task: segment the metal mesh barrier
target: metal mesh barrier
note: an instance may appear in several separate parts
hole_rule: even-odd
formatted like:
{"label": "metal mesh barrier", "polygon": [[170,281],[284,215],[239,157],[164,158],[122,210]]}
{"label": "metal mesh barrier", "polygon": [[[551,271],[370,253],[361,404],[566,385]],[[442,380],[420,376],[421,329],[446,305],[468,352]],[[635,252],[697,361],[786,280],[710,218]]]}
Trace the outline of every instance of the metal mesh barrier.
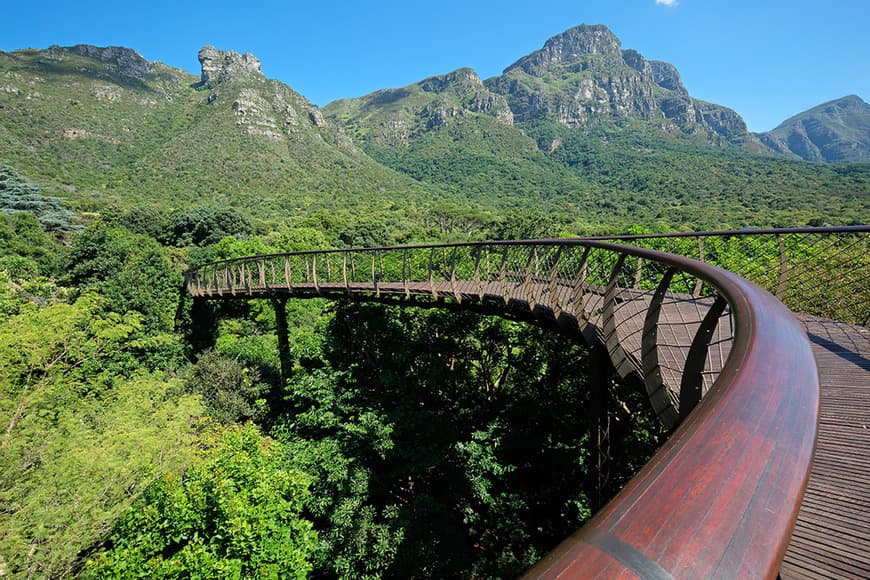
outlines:
{"label": "metal mesh barrier", "polygon": [[606,238],[631,245],[689,257],[731,271],[771,292],[792,311],[857,326],[870,326],[870,226],[853,226],[834,228],[812,228],[671,234]]}

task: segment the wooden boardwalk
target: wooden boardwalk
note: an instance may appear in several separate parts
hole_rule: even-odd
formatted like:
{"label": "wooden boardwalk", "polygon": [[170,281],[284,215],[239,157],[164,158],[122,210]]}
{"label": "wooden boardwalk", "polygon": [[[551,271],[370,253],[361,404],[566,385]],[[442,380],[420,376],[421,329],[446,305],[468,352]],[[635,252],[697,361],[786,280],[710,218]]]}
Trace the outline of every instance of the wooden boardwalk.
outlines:
{"label": "wooden boardwalk", "polygon": [[782,578],[870,578],[870,329],[864,329],[808,316],[799,316],[806,326],[818,366],[821,380],[821,403],[820,426],[811,475],[788,551],[780,569]]}

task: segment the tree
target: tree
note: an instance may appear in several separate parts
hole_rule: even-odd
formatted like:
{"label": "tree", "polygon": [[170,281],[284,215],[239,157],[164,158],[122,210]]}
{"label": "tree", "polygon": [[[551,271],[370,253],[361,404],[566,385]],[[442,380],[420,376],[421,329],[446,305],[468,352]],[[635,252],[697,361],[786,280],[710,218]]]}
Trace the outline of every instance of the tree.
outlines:
{"label": "tree", "polygon": [[62,201],[58,198],[42,195],[40,186],[28,182],[11,168],[0,165],[0,213],[7,213],[30,212],[38,219],[43,228],[49,231],[68,232],[78,230],[82,228],[75,224],[77,218],[73,213],[62,205]]}
{"label": "tree", "polygon": [[203,402],[210,415],[219,421],[226,424],[245,421],[249,419],[262,420],[267,412],[265,396],[270,386],[260,381],[258,369],[247,367],[237,358],[226,357],[210,349],[200,354],[196,363],[190,371],[186,381],[187,389],[193,393],[199,393],[203,398]]}
{"label": "tree", "polygon": [[149,333],[164,333],[172,330],[181,286],[181,277],[172,270],[160,245],[152,238],[135,234],[97,222],[78,235],[68,258],[67,282],[81,289],[95,288],[108,299],[110,307],[117,312],[136,311],[142,315],[144,330]]}
{"label": "tree", "polygon": [[165,231],[160,239],[165,243],[180,247],[193,245],[204,246],[215,243],[227,236],[250,236],[253,232],[253,227],[250,221],[233,208],[198,207],[185,210],[171,216]]}
{"label": "tree", "polygon": [[141,325],[139,314],[133,312],[123,315],[106,310],[106,300],[93,293],[85,293],[72,304],[57,303],[40,309],[32,305],[0,324],[0,556],[13,576],[57,577],[71,574],[79,553],[98,540],[127,505],[157,474],[175,472],[191,458],[202,409],[196,397],[183,395],[179,380],[143,370],[131,353],[141,347],[135,337]]}
{"label": "tree", "polygon": [[299,471],[286,468],[285,452],[278,442],[262,436],[256,426],[229,427],[208,454],[205,462],[186,471],[183,477],[168,474],[149,486],[142,496],[116,523],[108,539],[108,548],[94,556],[85,567],[85,577],[219,578],[236,577],[306,578],[312,568],[311,559],[317,544],[317,535],[301,514],[306,500],[309,478]]}

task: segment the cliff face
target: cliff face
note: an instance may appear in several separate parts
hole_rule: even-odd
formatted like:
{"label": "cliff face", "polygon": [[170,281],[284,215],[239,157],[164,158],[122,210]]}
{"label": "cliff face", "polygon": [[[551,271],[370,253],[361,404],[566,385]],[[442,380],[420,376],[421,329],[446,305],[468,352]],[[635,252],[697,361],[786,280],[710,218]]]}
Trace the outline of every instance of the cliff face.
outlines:
{"label": "cliff face", "polygon": [[711,141],[725,140],[738,142],[748,137],[745,124],[737,113],[724,107],[698,101],[689,96],[675,67],[669,63],[647,60],[638,52],[632,49],[622,50],[620,41],[604,26],[581,25],[549,39],[540,50],[522,58],[506,69],[501,76],[487,80],[486,84],[492,91],[505,96],[518,123],[547,118],[570,128],[583,128],[597,123],[627,118],[657,121],[660,129],[671,132],[702,136]]}

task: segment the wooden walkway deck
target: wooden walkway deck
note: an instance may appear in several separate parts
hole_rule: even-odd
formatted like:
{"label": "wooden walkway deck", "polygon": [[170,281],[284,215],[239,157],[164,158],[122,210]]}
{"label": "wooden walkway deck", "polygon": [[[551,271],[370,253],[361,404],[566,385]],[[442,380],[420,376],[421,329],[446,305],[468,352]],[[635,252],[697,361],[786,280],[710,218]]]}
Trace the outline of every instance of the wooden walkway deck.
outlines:
{"label": "wooden walkway deck", "polygon": [[781,578],[870,578],[870,329],[864,329],[808,316],[799,316],[806,327],[820,372],[821,392],[820,427],[811,475],[788,551],[781,567]]}

